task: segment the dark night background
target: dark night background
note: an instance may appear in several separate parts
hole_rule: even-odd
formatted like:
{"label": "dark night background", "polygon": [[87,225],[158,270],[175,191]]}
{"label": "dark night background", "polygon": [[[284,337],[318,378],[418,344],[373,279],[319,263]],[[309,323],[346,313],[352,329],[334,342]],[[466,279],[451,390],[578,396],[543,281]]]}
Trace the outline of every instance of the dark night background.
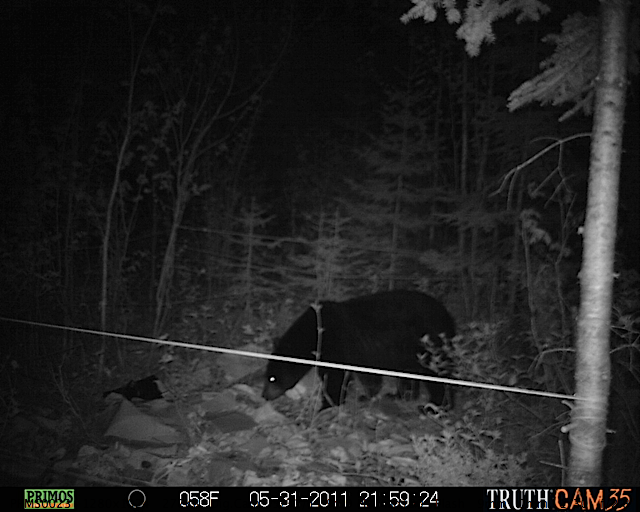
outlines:
{"label": "dark night background", "polygon": [[[591,130],[591,117],[580,112],[562,123],[557,119],[571,107],[533,104],[509,114],[505,103],[510,93],[540,71],[539,64],[555,50],[541,38],[561,31],[561,22],[571,13],[597,14],[597,1],[551,2],[552,11],[539,22],[514,23],[513,17],[495,23],[496,40],[471,59],[442,14],[432,23],[398,21],[412,4],[398,0],[297,2],[209,1],[166,2],[158,12],[153,2],[83,0],[74,2],[8,1],[0,7],[3,55],[0,114],[1,141],[0,316],[149,336],[163,335],[196,343],[238,348],[248,342],[247,325],[267,352],[271,341],[315,298],[338,300],[392,288],[419,289],[443,301],[456,318],[464,338],[457,353],[459,378],[573,394],[571,350],[579,293],[578,280],[589,161],[589,137],[576,138],[537,160],[500,188],[508,171],[556,140]],[[640,167],[637,75],[632,75],[628,93],[621,180],[612,345],[616,349],[610,423],[615,427],[605,467],[607,484],[640,485],[638,413],[640,400],[638,369],[628,363],[637,331],[640,258]],[[91,395],[158,370],[160,354],[136,358],[136,346],[4,322],[2,409],[10,418],[43,400],[60,401],[58,395],[42,398],[54,368],[71,381],[81,413],[91,416]],[[568,410],[556,401],[518,398],[535,417],[512,416],[500,399],[478,390],[462,392],[461,405],[482,401],[484,422],[477,430],[483,434],[504,428],[501,440],[490,448],[504,454],[526,438],[534,485],[558,485],[560,472],[537,468],[539,459],[560,464],[557,443]],[[110,212],[107,277],[103,283],[102,252]],[[552,426],[553,434],[542,440],[523,426],[540,431]]]}

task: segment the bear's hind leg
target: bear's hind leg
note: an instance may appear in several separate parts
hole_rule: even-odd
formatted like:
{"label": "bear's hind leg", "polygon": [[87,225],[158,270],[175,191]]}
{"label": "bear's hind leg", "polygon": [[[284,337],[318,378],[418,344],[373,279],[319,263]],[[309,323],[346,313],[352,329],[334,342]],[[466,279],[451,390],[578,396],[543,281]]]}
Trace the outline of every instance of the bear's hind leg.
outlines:
{"label": "bear's hind leg", "polygon": [[444,401],[445,395],[445,385],[439,382],[427,381],[427,387],[430,396],[429,399],[430,402],[437,406],[442,406]]}

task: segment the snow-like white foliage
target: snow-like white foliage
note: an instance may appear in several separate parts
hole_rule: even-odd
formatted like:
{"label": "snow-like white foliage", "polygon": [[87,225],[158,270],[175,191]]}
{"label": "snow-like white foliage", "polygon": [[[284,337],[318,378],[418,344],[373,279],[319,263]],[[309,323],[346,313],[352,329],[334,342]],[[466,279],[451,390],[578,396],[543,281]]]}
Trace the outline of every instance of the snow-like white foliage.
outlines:
{"label": "snow-like white foliage", "polygon": [[598,71],[598,18],[576,13],[569,17],[563,22],[561,34],[550,34],[542,40],[557,45],[553,55],[541,63],[541,67],[544,71],[532,79],[524,83],[509,96],[508,107],[512,111],[533,101],[538,101],[542,104],[557,105],[568,102],[576,104],[564,117],[565,118],[581,108],[589,115],[592,109],[594,80]]}
{"label": "snow-like white foliage", "polygon": [[547,5],[538,0],[469,0],[463,18],[454,0],[411,0],[414,6],[400,18],[403,23],[420,18],[430,23],[436,19],[438,7],[444,9],[447,21],[451,24],[463,22],[457,32],[457,37],[466,41],[466,52],[471,56],[478,56],[482,42],[492,43],[495,38],[492,28],[493,22],[517,12],[516,21],[519,23],[526,20],[536,21],[550,10]]}

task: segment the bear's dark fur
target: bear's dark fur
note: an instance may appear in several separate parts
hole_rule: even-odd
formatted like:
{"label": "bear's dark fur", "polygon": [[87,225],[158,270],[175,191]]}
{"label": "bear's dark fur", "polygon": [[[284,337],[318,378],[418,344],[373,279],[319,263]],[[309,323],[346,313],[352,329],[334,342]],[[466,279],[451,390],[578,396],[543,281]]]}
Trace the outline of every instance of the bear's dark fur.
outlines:
{"label": "bear's dark fur", "polygon": [[[378,293],[341,302],[321,301],[320,315],[323,328],[320,361],[331,362],[429,375],[436,375],[432,365],[438,365],[437,374],[446,376],[448,372],[448,358],[440,350],[442,343],[441,335],[451,339],[455,333],[454,320],[444,306],[434,298],[419,292],[400,290]],[[315,361],[318,347],[318,335],[317,314],[310,306],[277,342],[273,354]],[[269,400],[275,399],[294,386],[310,370],[311,366],[273,360],[269,360],[263,397]],[[344,400],[343,387],[349,378],[344,370],[318,367],[318,372],[324,383],[323,407],[340,403]],[[380,391],[382,379],[380,375],[359,373],[358,378],[372,397]],[[445,389],[443,384],[426,381],[432,403],[440,406],[444,399]],[[419,385],[418,381],[402,383],[401,391],[411,390],[414,397]],[[428,344],[421,341],[428,334]]]}

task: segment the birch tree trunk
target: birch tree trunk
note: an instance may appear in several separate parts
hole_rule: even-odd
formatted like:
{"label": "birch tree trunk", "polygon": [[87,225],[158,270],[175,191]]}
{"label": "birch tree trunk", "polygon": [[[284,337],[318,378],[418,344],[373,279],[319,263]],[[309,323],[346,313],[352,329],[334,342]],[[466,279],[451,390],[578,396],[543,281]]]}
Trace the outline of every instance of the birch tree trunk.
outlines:
{"label": "birch tree trunk", "polygon": [[611,372],[609,340],[620,166],[625,108],[628,6],[626,0],[602,0],[600,10],[600,42],[599,51],[600,69],[597,77],[586,218],[584,229],[583,263],[580,275],[581,293],[576,350],[576,402],[573,410],[570,431],[571,450],[567,485],[572,486],[600,486],[603,454],[606,443],[606,426]]}

